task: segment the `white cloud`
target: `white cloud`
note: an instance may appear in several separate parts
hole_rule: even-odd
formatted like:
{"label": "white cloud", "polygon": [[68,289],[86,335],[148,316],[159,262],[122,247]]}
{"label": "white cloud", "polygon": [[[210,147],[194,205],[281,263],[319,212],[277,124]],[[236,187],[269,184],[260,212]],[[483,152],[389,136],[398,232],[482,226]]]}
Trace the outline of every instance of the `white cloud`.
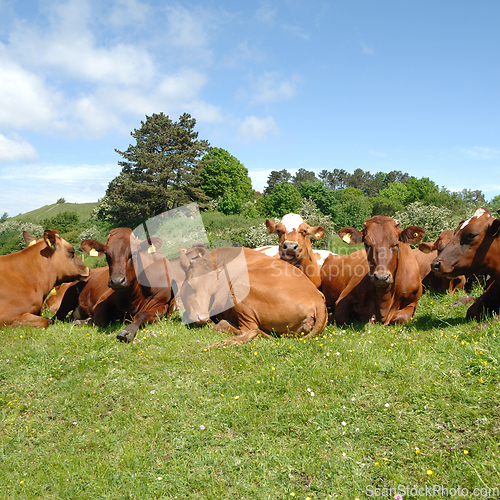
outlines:
{"label": "white cloud", "polygon": [[11,61],[6,57],[4,47],[0,45],[0,127],[20,129],[25,127],[34,130],[61,130],[64,126],[64,120],[59,110],[64,109],[62,96],[60,92],[48,88],[43,79],[32,72]]}
{"label": "white cloud", "polygon": [[256,17],[258,21],[263,23],[272,24],[274,21],[276,17],[277,13],[277,9],[270,7],[270,5],[266,4],[264,4],[258,9],[256,13]]}
{"label": "white cloud", "polygon": [[209,23],[213,21],[208,13],[204,12],[200,9],[188,9],[178,6],[168,8],[168,38],[170,44],[180,48],[194,50],[198,51],[202,49],[205,51],[208,44],[208,37],[207,28]]}
{"label": "white cloud", "polygon": [[484,160],[492,160],[500,158],[500,150],[488,147],[481,147],[477,146],[472,148],[459,148],[457,150],[473,159]]}
{"label": "white cloud", "polygon": [[282,78],[280,74],[276,72],[266,72],[252,83],[251,88],[251,102],[258,104],[265,104],[289,100],[297,94],[297,88],[300,78],[297,74],[288,79]]}
{"label": "white cloud", "polygon": [[30,162],[36,162],[39,158],[36,149],[29,143],[25,140],[21,139],[10,139],[1,134],[0,135],[0,163],[23,161]]}
{"label": "white cloud", "polygon": [[258,118],[254,116],[248,116],[241,124],[239,128],[239,138],[246,142],[254,140],[261,140],[267,137],[271,133],[275,135],[279,135],[279,130],[273,118],[270,116],[266,118]]}
{"label": "white cloud", "polygon": [[115,0],[112,13],[109,20],[115,25],[122,26],[130,24],[136,25],[137,24],[146,22],[149,15],[152,15],[151,10],[149,6],[137,0]]}

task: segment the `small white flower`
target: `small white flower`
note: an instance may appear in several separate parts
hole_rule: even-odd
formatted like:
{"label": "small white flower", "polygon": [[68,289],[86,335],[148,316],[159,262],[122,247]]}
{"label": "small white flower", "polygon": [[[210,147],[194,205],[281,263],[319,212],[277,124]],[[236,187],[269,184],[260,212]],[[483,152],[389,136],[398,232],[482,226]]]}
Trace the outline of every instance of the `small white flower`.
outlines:
{"label": "small white flower", "polygon": [[157,480],[161,481],[163,478],[162,477],[158,477]]}
{"label": "small white flower", "polygon": [[344,421],[342,421],[341,424],[342,426],[346,426],[348,424]]}
{"label": "small white flower", "polygon": [[387,403],[386,402],[385,407],[389,407],[390,405],[391,404]]}
{"label": "small white flower", "polygon": [[308,390],[306,391],[311,392],[311,389],[309,388],[306,389]]}
{"label": "small white flower", "polygon": [[315,396],[315,393],[311,391],[310,395],[313,397]]}
{"label": "small white flower", "polygon": [[151,394],[155,394],[155,390],[151,390],[150,392]]}

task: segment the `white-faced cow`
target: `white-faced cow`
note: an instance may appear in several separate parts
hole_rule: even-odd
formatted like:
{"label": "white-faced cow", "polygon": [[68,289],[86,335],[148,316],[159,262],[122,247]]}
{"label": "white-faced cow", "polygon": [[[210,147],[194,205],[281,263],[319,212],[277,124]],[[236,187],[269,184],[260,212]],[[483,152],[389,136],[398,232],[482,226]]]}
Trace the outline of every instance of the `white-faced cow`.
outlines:
{"label": "white-faced cow", "polygon": [[[287,214],[277,223],[266,218],[266,226],[269,234],[277,234],[279,244],[277,248],[279,256],[282,260],[291,264],[300,269],[305,273],[317,288],[321,285],[320,269],[325,258],[332,252],[315,250],[312,249],[310,237],[317,239],[324,237],[325,229],[321,226],[310,227],[298,214]],[[272,252],[271,247],[262,247],[258,250],[268,255]]]}

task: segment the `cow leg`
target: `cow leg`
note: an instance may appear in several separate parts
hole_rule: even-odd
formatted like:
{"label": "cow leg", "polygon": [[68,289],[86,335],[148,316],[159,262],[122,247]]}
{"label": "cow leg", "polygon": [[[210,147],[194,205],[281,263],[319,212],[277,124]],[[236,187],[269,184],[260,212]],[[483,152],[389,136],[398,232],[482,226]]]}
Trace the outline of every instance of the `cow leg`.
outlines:
{"label": "cow leg", "polygon": [[404,308],[399,310],[395,316],[387,323],[383,324],[400,324],[407,323],[411,319],[415,312],[416,308],[416,304],[410,304]]}
{"label": "cow leg", "polygon": [[485,315],[490,314],[498,313],[500,308],[500,284],[496,280],[491,283],[483,294],[476,299],[475,303],[471,305],[467,311],[466,316],[466,320],[474,319],[478,320],[484,318]]}
{"label": "cow leg", "polygon": [[167,313],[170,307],[168,303],[165,307],[159,310],[146,311],[142,311],[136,314],[133,319],[133,322],[118,332],[117,339],[126,342],[131,342],[135,337],[138,331],[144,324],[148,323],[152,323],[162,316]]}
{"label": "cow leg", "polygon": [[46,328],[52,322],[48,319],[34,314],[26,313],[21,316],[21,318],[12,322],[12,326],[31,326],[41,328]]}

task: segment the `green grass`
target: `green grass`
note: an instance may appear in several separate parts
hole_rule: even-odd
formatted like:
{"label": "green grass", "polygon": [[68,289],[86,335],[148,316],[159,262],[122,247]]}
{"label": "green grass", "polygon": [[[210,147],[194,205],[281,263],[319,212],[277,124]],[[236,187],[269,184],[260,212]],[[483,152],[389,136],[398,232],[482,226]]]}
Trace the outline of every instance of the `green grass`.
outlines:
{"label": "green grass", "polygon": [[114,338],[119,326],[105,330],[61,324],[51,325],[46,331],[27,328],[1,328],[2,348],[0,355],[0,498],[5,499],[291,499],[354,499],[395,498],[388,488],[441,485],[450,488],[500,488],[500,422],[499,321],[481,329],[464,320],[466,307],[451,307],[454,297],[424,294],[414,319],[406,326],[356,325],[342,329],[331,325],[316,339],[305,341],[290,339],[263,339],[244,345],[213,349],[206,347],[225,336],[213,333],[210,328],[188,329],[176,317],[151,325],[139,334],[134,344],[121,344]]}
{"label": "green grass", "polygon": [[35,210],[22,214],[17,215],[8,219],[13,221],[17,220],[25,222],[39,223],[45,219],[54,217],[60,213],[69,211],[77,213],[79,220],[83,221],[89,219],[93,209],[97,206],[97,202],[90,203],[64,203],[47,205]]}

